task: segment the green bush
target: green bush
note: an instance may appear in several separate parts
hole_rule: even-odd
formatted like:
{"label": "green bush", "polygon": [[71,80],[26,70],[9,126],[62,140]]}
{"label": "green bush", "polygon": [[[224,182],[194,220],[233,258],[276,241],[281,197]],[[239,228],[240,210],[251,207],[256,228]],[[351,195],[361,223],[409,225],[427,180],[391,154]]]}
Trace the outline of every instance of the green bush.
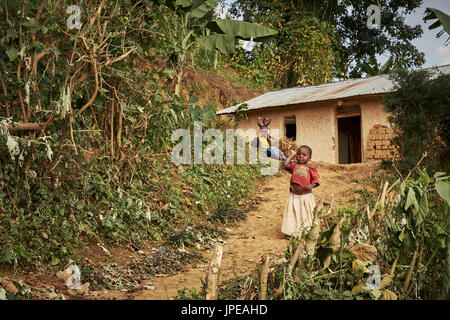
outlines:
{"label": "green bush", "polygon": [[425,151],[428,155],[423,162],[431,172],[443,169],[447,172],[450,164],[448,160],[450,156],[450,95],[450,74],[441,74],[433,78],[432,73],[424,70],[417,71],[401,71],[392,75],[395,85],[395,91],[385,94],[383,100],[385,111],[389,113],[388,119],[398,135],[393,142],[398,146],[402,160],[400,164],[400,170],[406,171],[413,167]]}
{"label": "green bush", "polygon": [[[205,220],[220,208],[224,191],[234,200],[227,208],[232,212],[237,201],[247,196],[259,174],[256,166],[198,165],[175,166],[170,159],[170,153],[154,157],[136,157],[123,163],[112,164],[108,158],[98,158],[89,163],[78,157],[72,161],[65,159],[61,160],[57,172],[39,174],[36,178],[29,177],[25,182],[19,179],[20,173],[18,166],[9,157],[7,153],[8,157],[1,157],[0,196],[0,262],[14,264],[22,267],[26,265],[39,266],[45,264],[56,265],[71,259],[76,259],[76,249],[85,247],[92,241],[105,241],[114,245],[130,243],[139,248],[147,241],[159,242],[168,239],[174,245],[181,244],[176,239],[176,232],[190,226],[197,226],[200,220]],[[40,172],[42,162],[34,162],[30,170]],[[181,239],[186,238],[186,244],[196,240],[180,233]],[[227,180],[231,183],[227,188]],[[23,186],[18,188],[20,182]]]}

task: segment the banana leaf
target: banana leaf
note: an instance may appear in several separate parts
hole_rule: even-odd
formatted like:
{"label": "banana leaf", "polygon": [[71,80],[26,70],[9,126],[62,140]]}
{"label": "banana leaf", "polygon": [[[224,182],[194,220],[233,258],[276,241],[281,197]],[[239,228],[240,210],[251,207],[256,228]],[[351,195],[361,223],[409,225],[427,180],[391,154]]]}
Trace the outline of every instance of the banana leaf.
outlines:
{"label": "banana leaf", "polygon": [[448,182],[440,181],[436,183],[435,188],[440,197],[444,199],[449,205],[450,203],[450,183]]}
{"label": "banana leaf", "polygon": [[[450,34],[450,16],[443,12],[437,9],[433,8],[426,8],[425,13],[426,15],[423,19],[424,21],[438,19],[431,25],[430,25],[428,29],[431,30],[439,27],[442,26],[449,36]],[[442,35],[444,31],[442,31],[438,33],[438,37]]]}
{"label": "banana leaf", "polygon": [[219,34],[233,34],[236,38],[244,40],[249,40],[253,38],[253,41],[259,42],[260,41],[264,41],[269,39],[279,32],[268,27],[263,26],[253,23],[238,20],[226,19],[221,20],[210,20],[206,26],[210,30]]}
{"label": "banana leaf", "polygon": [[188,8],[191,17],[196,18],[202,18],[216,7],[220,1],[218,0],[176,0],[175,4],[183,7],[184,8]]}
{"label": "banana leaf", "polygon": [[231,34],[216,34],[210,35],[200,37],[196,39],[197,42],[206,48],[212,51],[216,49],[225,54],[230,54],[234,53],[236,46],[236,37]]}
{"label": "banana leaf", "polygon": [[175,4],[178,5],[182,6],[183,7],[188,7],[192,5],[192,0],[176,0]]}

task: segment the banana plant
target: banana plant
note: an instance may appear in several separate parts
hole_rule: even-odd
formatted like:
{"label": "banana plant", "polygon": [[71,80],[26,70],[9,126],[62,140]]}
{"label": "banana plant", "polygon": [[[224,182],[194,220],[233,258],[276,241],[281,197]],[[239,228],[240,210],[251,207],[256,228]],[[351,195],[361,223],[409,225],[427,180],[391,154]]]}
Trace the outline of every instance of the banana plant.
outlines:
{"label": "banana plant", "polygon": [[[423,19],[424,21],[437,19],[436,20],[433,24],[429,26],[429,30],[435,29],[441,26],[444,28],[437,33],[436,37],[438,38],[444,34],[445,31],[449,36],[450,34],[450,16],[447,14],[437,9],[433,8],[426,8],[425,12],[425,16]],[[450,38],[450,37],[446,40],[446,45],[448,45]]]}
{"label": "banana plant", "polygon": [[[235,51],[236,45],[238,39],[247,40],[253,39],[253,41],[264,41],[269,39],[278,33],[276,30],[256,24],[237,20],[226,19],[222,20],[211,20],[195,26],[190,26],[189,22],[194,18],[203,19],[216,8],[220,0],[175,0],[175,6],[181,9],[183,13],[182,22],[182,29],[179,33],[180,49],[177,55],[176,81],[175,94],[179,96],[183,74],[183,67],[186,62],[187,51],[196,43],[197,43],[212,51],[217,50],[225,54],[230,54]],[[196,34],[203,34],[197,38]]]}
{"label": "banana plant", "polygon": [[[394,209],[392,218],[388,223],[388,228],[392,231],[391,236],[390,250],[399,254],[400,260],[406,262],[411,258],[411,252],[420,252],[422,248],[426,249],[423,255],[424,265],[417,264],[417,268],[420,268],[420,273],[438,267],[442,275],[441,291],[447,300],[450,295],[450,246],[449,234],[450,230],[450,177],[444,172],[436,172],[433,176],[429,176],[426,171],[417,168],[418,179],[409,178],[400,184],[399,197]],[[416,260],[412,259],[410,264],[414,266]],[[407,288],[410,280],[403,286]]]}

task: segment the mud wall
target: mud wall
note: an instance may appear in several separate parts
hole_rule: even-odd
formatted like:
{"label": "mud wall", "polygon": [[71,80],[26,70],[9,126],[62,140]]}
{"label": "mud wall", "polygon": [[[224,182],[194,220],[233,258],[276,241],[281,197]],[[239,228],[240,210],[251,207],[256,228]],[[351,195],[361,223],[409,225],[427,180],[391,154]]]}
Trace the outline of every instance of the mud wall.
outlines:
{"label": "mud wall", "polygon": [[258,129],[257,122],[257,116],[268,116],[272,119],[269,127],[274,135],[275,129],[279,130],[279,138],[285,137],[284,117],[295,116],[296,120],[296,143],[299,145],[307,145],[311,147],[313,151],[312,159],[316,161],[322,161],[335,163],[335,150],[336,146],[333,121],[334,117],[334,110],[328,104],[309,104],[307,105],[299,105],[282,108],[270,108],[249,112],[248,116],[248,120],[242,120],[239,124],[238,128],[245,130],[252,129]]}
{"label": "mud wall", "polygon": [[361,111],[361,154],[362,161],[367,161],[367,159],[375,159],[371,152],[372,149],[368,150],[370,131],[376,125],[380,124],[387,125],[387,115],[383,110],[381,103],[381,97],[377,96],[370,96],[343,100],[337,100],[303,104],[283,107],[276,107],[256,110],[248,112],[248,120],[241,120],[237,128],[245,130],[252,129],[257,130],[258,128],[256,121],[258,116],[269,116],[272,120],[269,126],[270,130],[278,129],[280,138],[285,137],[285,133],[284,118],[295,115],[296,119],[296,143],[299,145],[305,144],[310,146],[313,151],[312,161],[321,161],[336,164],[338,163],[338,134],[336,112],[336,107],[359,106]]}

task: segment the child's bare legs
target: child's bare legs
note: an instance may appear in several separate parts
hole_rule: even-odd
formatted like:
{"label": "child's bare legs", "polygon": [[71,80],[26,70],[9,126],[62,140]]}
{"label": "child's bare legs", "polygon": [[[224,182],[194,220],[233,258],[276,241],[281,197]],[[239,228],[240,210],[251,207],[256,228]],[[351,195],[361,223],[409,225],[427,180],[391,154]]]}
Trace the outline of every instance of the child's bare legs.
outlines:
{"label": "child's bare legs", "polygon": [[277,157],[273,159],[282,160],[284,160],[282,161],[286,160],[286,156],[284,156],[284,155],[277,147],[273,146],[271,147],[270,148],[271,153],[274,157],[275,156]]}

